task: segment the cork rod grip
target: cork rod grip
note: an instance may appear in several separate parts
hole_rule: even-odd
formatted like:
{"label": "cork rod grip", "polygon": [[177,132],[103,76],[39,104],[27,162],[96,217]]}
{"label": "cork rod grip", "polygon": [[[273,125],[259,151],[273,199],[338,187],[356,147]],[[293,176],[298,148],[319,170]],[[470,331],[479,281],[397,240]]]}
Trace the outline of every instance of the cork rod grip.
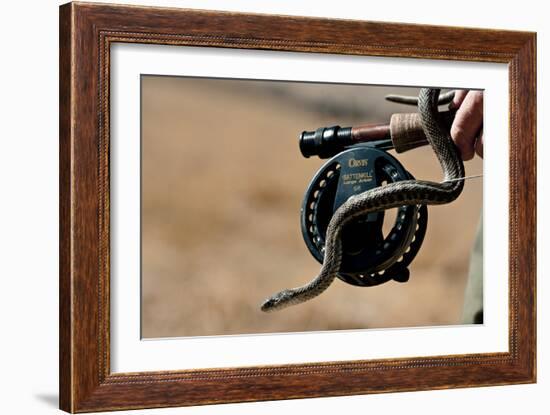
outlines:
{"label": "cork rod grip", "polygon": [[[404,113],[400,114],[392,114],[390,121],[390,132],[391,138],[394,148],[397,153],[400,153],[428,144],[427,139],[423,131],[419,113]],[[441,120],[446,129],[450,129],[450,127],[454,118],[454,112],[447,111],[441,113]]]}

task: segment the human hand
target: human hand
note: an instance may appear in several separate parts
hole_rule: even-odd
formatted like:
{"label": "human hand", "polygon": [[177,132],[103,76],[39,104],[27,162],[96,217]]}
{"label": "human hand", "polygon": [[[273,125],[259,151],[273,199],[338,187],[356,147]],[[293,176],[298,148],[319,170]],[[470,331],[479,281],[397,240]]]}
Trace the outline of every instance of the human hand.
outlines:
{"label": "human hand", "polygon": [[451,128],[451,136],[456,145],[461,153],[462,159],[466,161],[472,159],[476,153],[483,158],[483,91],[457,90],[454,98],[449,107],[457,110],[456,115]]}

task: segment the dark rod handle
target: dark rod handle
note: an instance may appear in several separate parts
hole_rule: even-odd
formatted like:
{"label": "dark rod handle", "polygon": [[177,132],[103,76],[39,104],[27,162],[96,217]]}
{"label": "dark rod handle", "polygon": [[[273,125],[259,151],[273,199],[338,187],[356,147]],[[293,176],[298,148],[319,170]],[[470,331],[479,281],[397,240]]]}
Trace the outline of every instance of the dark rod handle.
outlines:
{"label": "dark rod handle", "polygon": [[[377,124],[373,123],[352,127],[342,127],[338,126],[322,127],[314,131],[305,131],[301,133],[299,140],[300,149],[304,157],[318,156],[322,158],[328,158],[342,151],[347,147],[360,143],[391,141],[389,148],[395,149],[397,153],[403,152],[428,144],[421,125],[420,116],[417,112],[406,114],[393,114],[389,124]],[[441,121],[444,127],[450,129],[456,111],[445,111],[440,113]]]}

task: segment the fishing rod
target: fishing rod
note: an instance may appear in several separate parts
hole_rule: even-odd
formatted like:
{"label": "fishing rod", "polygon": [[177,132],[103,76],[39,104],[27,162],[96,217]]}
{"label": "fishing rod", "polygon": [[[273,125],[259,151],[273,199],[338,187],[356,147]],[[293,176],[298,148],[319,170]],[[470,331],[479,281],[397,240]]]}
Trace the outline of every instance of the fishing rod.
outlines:
{"label": "fishing rod", "polygon": [[[299,137],[299,147],[302,154],[306,158],[316,156],[322,159],[331,157],[351,146],[358,144],[367,144],[372,147],[387,151],[392,149],[400,153],[429,144],[421,126],[420,113],[398,113],[392,115],[388,124],[380,123],[372,123],[351,127],[332,126],[319,128],[314,131],[303,131]],[[440,121],[448,131],[456,114],[454,110],[440,112]]]}

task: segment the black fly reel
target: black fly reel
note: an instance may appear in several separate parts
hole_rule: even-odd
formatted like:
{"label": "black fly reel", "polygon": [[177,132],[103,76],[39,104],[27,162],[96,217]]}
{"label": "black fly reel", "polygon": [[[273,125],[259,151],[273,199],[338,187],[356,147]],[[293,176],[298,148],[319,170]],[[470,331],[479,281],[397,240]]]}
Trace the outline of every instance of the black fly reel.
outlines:
{"label": "black fly reel", "polygon": [[[364,217],[358,218],[345,226],[342,237],[343,256],[341,270],[338,275],[343,282],[358,286],[374,286],[391,280],[406,282],[409,278],[408,267],[418,252],[425,235],[427,224],[427,207],[423,205],[397,207],[396,220],[388,234],[383,234],[384,211],[370,213]],[[385,184],[413,178],[395,158],[385,151],[370,144],[356,144],[339,153],[326,162],[317,173],[307,188],[301,210],[301,228],[305,242],[313,256],[321,263],[323,262],[325,238],[328,224],[335,210],[352,196]]]}

